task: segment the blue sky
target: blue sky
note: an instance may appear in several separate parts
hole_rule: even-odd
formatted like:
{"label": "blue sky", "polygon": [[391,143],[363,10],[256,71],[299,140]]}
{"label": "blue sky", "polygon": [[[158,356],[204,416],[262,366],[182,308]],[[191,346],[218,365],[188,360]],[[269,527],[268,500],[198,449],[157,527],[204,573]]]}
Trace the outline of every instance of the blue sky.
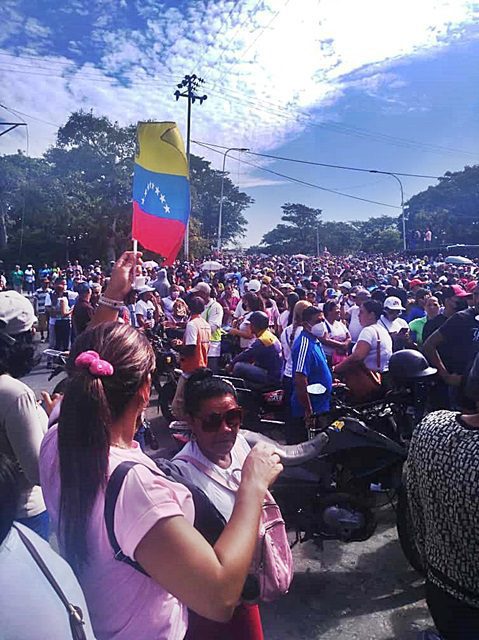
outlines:
{"label": "blue sky", "polygon": [[[176,120],[184,133],[186,101],[174,102],[173,92],[184,73],[196,73],[205,78],[204,90],[209,100],[193,107],[193,139],[219,145],[245,147],[257,152],[322,162],[438,176],[477,162],[479,133],[479,3],[468,0],[239,0],[163,2],[152,0],[31,0],[2,0],[0,11],[0,103],[24,113],[29,127],[29,153],[39,155],[55,140],[55,124],[62,124],[73,109],[85,108],[125,124],[145,119]],[[345,193],[394,206],[390,207],[363,202],[297,184],[247,165],[231,153],[226,164],[233,180],[256,199],[247,216],[250,222],[245,244],[255,243],[281,219],[281,203],[295,201],[323,209],[324,220],[348,220],[399,212],[399,186],[392,177],[340,171],[244,155],[243,159],[274,171]],[[9,153],[26,146],[23,130],[0,138],[0,153]],[[403,178],[406,198],[436,181]],[[222,155],[192,145],[192,151],[205,156],[220,169]],[[9,118],[8,112],[0,109],[0,117]]]}

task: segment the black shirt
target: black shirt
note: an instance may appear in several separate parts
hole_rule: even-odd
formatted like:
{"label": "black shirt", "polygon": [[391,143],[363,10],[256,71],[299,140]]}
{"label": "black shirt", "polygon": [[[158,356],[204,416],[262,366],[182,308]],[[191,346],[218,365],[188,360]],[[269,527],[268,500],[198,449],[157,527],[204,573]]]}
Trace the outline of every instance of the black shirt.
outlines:
{"label": "black shirt", "polygon": [[438,329],[446,322],[447,318],[441,313],[434,318],[426,321],[423,330],[423,342],[425,342],[428,337]]}
{"label": "black shirt", "polygon": [[444,363],[450,373],[466,374],[471,366],[475,356],[479,351],[479,316],[478,311],[474,308],[470,308],[466,310],[458,312],[449,318],[439,329],[449,349],[450,362]]}

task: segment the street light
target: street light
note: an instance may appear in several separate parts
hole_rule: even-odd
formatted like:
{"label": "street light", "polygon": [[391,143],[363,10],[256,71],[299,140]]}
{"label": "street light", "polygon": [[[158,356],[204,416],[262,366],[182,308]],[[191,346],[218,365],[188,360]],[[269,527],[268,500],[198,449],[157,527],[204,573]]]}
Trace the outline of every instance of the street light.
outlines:
{"label": "street light", "polygon": [[396,179],[400,187],[401,200],[402,222],[403,249],[405,251],[407,251],[406,226],[405,220],[404,203],[404,195],[403,186],[402,182],[398,176],[394,173],[386,171],[373,170],[369,170],[370,173],[382,174],[391,176]]}
{"label": "street light", "polygon": [[250,148],[239,148],[233,147],[226,150],[223,155],[222,175],[221,182],[221,190],[219,212],[218,222],[217,245],[217,251],[221,251],[222,220],[222,212],[223,206],[224,188],[225,166],[226,158],[227,154],[231,151],[247,152]]}

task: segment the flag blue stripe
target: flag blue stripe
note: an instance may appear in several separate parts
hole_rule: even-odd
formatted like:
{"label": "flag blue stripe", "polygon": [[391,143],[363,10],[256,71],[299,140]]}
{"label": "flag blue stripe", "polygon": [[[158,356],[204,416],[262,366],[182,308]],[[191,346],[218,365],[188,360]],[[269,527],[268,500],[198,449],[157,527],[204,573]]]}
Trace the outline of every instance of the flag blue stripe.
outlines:
{"label": "flag blue stripe", "polygon": [[133,186],[133,199],[144,212],[157,217],[180,221],[186,225],[188,220],[190,199],[189,192],[189,183],[187,177],[168,174],[162,174],[147,170],[135,163]]}

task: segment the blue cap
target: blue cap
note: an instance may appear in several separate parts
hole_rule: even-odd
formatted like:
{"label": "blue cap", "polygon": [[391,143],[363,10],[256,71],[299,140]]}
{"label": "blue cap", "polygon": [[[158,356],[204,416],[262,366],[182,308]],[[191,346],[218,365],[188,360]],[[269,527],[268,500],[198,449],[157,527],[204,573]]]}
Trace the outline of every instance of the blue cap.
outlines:
{"label": "blue cap", "polygon": [[92,290],[88,282],[82,282],[77,285],[77,292],[80,294],[84,294]]}

